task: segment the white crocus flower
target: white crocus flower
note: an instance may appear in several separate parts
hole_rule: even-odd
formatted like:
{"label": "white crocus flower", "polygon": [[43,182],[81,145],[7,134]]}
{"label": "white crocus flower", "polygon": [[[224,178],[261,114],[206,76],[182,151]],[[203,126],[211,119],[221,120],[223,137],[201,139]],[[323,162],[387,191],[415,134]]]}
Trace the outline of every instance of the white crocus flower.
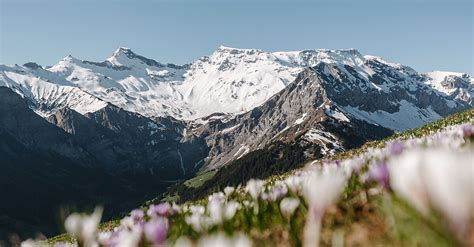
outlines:
{"label": "white crocus flower", "polygon": [[241,206],[238,202],[232,201],[225,204],[224,216],[226,220],[229,220],[233,218],[238,210],[242,207]]}
{"label": "white crocus flower", "polygon": [[185,220],[186,224],[190,225],[196,232],[199,232],[204,229],[203,219],[203,215],[202,214],[194,213],[192,215],[188,216],[185,217]]}
{"label": "white crocus flower", "polygon": [[223,201],[225,200],[225,196],[223,192],[217,192],[213,194],[208,197],[208,201],[216,200],[219,201]]}
{"label": "white crocus flower", "polygon": [[389,161],[390,177],[391,185],[395,192],[405,199],[423,214],[427,215],[431,207],[441,213],[448,221],[455,232],[462,238],[467,233],[470,223],[474,218],[474,153],[472,149],[460,152],[451,150],[433,148],[435,149],[417,149],[408,151],[397,157]]}
{"label": "white crocus flower", "polygon": [[253,200],[257,200],[259,196],[263,191],[264,186],[264,182],[261,180],[252,179],[247,182],[246,189],[245,189],[247,193],[249,193]]}
{"label": "white crocus flower", "polygon": [[204,214],[205,210],[205,207],[201,205],[192,205],[189,207],[189,211],[194,214]]}
{"label": "white crocus flower", "polygon": [[288,198],[284,198],[280,203],[280,209],[282,213],[285,217],[289,219],[293,214],[298,207],[300,203],[300,200],[296,198],[286,197]]}
{"label": "white crocus flower", "polygon": [[289,190],[295,194],[298,194],[301,189],[301,184],[302,180],[301,177],[294,175],[287,177],[284,182],[286,182],[285,183],[289,189]]}
{"label": "white crocus flower", "polygon": [[213,199],[209,200],[207,207],[207,211],[209,215],[209,219],[211,224],[215,225],[220,224],[223,222],[223,214],[224,212],[223,203],[220,199],[216,198],[211,198]]}
{"label": "white crocus flower", "polygon": [[235,188],[231,186],[228,186],[224,188],[224,193],[228,198],[235,190]]}
{"label": "white crocus flower", "polygon": [[93,214],[89,215],[85,214],[72,213],[74,214],[69,215],[65,221],[65,228],[67,232],[76,237],[79,243],[85,246],[97,246],[96,235],[102,214],[102,208],[96,208]]}
{"label": "white crocus flower", "polygon": [[135,225],[133,220],[132,217],[128,216],[123,218],[120,220],[120,225],[126,228],[130,229]]}
{"label": "white crocus flower", "polygon": [[335,168],[336,169],[325,169],[321,171],[316,170],[307,175],[303,184],[303,194],[309,206],[307,219],[304,231],[304,246],[309,247],[319,246],[319,238],[321,227],[321,223],[323,215],[327,207],[331,205],[338,197],[345,185],[346,181],[346,176],[343,170]]}
{"label": "white crocus flower", "polygon": [[139,245],[141,238],[143,234],[143,229],[140,227],[135,227],[130,230],[125,230],[121,231],[118,237],[117,245],[115,246],[120,247],[136,247]]}
{"label": "white crocus flower", "polygon": [[262,180],[258,180],[252,179],[248,181],[245,189],[247,193],[249,193],[252,198],[254,203],[253,204],[254,214],[258,214],[259,210],[259,206],[258,201],[259,196],[264,192],[264,183]]}

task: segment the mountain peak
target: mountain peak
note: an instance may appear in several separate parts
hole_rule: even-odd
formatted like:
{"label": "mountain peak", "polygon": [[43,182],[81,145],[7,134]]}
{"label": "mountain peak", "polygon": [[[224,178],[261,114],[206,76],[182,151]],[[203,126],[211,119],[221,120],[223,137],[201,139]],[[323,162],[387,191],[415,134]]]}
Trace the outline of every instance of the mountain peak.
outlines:
{"label": "mountain peak", "polygon": [[155,60],[144,57],[133,52],[130,48],[124,47],[119,47],[107,61],[108,61],[114,65],[127,66],[133,66],[136,62],[132,61],[134,60],[138,60],[143,63],[144,63],[149,66],[162,67],[163,67],[163,65]]}
{"label": "mountain peak", "polygon": [[110,58],[106,59],[109,60],[109,61],[114,59],[117,60],[123,58],[128,58],[132,59],[135,58],[136,54],[129,48],[125,47],[120,47],[118,48],[117,48]]}
{"label": "mountain peak", "polygon": [[130,48],[124,47],[119,47],[113,54],[112,56],[119,56],[121,54],[126,54],[124,55],[131,54],[129,55],[134,54],[135,54]]}
{"label": "mountain peak", "polygon": [[216,52],[221,53],[237,54],[246,53],[260,53],[264,51],[260,49],[249,49],[237,48],[229,47],[222,45],[221,45],[217,48]]}
{"label": "mountain peak", "polygon": [[81,60],[76,58],[69,54],[70,55],[68,55],[65,57],[61,59],[60,64],[61,62],[76,63],[81,61]]}

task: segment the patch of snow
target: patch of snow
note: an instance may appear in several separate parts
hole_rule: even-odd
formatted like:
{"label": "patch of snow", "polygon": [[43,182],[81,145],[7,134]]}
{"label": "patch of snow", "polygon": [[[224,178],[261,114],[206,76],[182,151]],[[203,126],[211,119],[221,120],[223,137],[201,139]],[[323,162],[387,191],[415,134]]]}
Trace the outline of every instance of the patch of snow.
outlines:
{"label": "patch of snow", "polygon": [[327,104],[324,110],[326,114],[327,115],[334,118],[339,120],[342,121],[346,122],[350,122],[349,118],[348,118],[342,113],[336,109],[335,110],[331,110]]}
{"label": "patch of snow", "polygon": [[147,74],[151,76],[160,77],[164,77],[172,75],[172,72],[169,71],[165,69],[163,70],[158,70],[160,71],[153,70],[146,68]]}
{"label": "patch of snow", "polygon": [[[308,130],[306,134],[302,137],[305,139],[312,142],[321,144],[320,145],[322,154],[329,154],[333,155],[334,154],[336,150],[343,150],[342,146],[339,143],[337,138],[333,135],[331,133],[325,132],[319,129],[315,129],[313,128],[309,130]],[[333,148],[328,148],[326,144],[332,144]]]}
{"label": "patch of snow", "polygon": [[301,117],[296,120],[295,120],[294,124],[297,125],[303,123],[305,118],[307,114],[308,113],[304,113]]}
{"label": "patch of snow", "polygon": [[242,124],[238,124],[236,125],[222,130],[221,133],[223,134],[231,132],[240,126]]}
{"label": "patch of snow", "polygon": [[432,122],[441,118],[442,117],[438,114],[430,107],[426,109],[420,109],[408,102],[403,99],[400,103],[399,112],[390,113],[383,111],[378,110],[374,112],[369,112],[361,110],[357,107],[347,106],[341,108],[348,113],[361,120],[397,131],[402,131],[408,129],[417,127],[422,125],[428,122]]}

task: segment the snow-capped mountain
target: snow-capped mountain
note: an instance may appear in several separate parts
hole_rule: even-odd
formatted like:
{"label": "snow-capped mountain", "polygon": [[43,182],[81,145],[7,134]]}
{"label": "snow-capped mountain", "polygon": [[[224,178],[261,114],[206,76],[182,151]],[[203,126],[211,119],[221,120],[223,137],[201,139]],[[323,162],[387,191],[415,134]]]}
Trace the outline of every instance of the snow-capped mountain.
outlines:
{"label": "snow-capped mountain", "polygon": [[443,71],[433,71],[425,74],[428,78],[426,82],[439,91],[458,100],[460,100],[469,103],[471,106],[474,105],[474,78],[464,73],[449,72]]}
{"label": "snow-capped mountain", "polygon": [[[275,140],[275,136],[311,120],[308,128],[298,129],[309,140],[331,142],[342,149],[352,147],[343,144],[346,140],[322,125],[327,117],[335,119],[348,129],[363,126],[378,126],[384,130],[399,131],[419,126],[447,115],[474,106],[472,100],[474,80],[467,74],[444,72],[419,73],[407,66],[388,62],[377,56],[364,56],[354,49],[329,50],[323,49],[286,52],[267,52],[257,49],[239,49],[220,46],[210,57],[203,57],[187,65],[164,64],[137,54],[127,48],[120,48],[103,62],[93,62],[68,56],[52,66],[44,68],[34,63],[0,67],[0,86],[7,86],[28,100],[32,109],[67,132],[73,131],[70,120],[76,111],[87,118],[121,108],[125,110],[118,113],[119,118],[98,120],[104,124],[128,124],[122,120],[136,113],[164,127],[162,131],[170,131],[179,135],[167,139],[172,142],[193,143],[194,138],[202,142],[198,150],[211,149],[206,161],[214,167],[236,159]],[[197,169],[196,160],[202,159],[202,151],[198,158],[190,150],[191,164],[180,164],[187,169]],[[360,139],[359,144],[368,139],[382,137],[364,133],[360,136],[350,134],[350,138]],[[148,146],[156,141],[145,135],[139,141]],[[337,147],[329,148],[323,144],[320,151],[327,153],[337,151]],[[183,121],[178,124],[162,124],[173,118]],[[137,124],[130,127],[128,134],[133,133],[133,128],[144,125]],[[149,150],[152,158],[156,147],[152,145]],[[307,78],[312,78],[312,83],[303,83]],[[172,159],[182,159],[180,154]]]}
{"label": "snow-capped mountain", "polygon": [[[322,49],[287,52],[267,52],[257,49],[238,49],[221,46],[210,56],[201,58],[189,64],[181,66],[161,63],[137,54],[127,48],[120,48],[103,62],[93,62],[68,56],[51,67],[43,68],[33,63],[29,63],[22,66],[0,66],[0,84],[11,88],[29,98],[37,107],[36,111],[48,114],[66,106],[82,113],[93,112],[110,103],[129,111],[136,112],[149,117],[164,116],[171,116],[177,119],[191,120],[201,118],[215,113],[236,114],[246,112],[263,103],[291,83],[304,68],[315,66],[320,63],[335,64],[342,68],[346,76],[355,78],[353,74],[364,79],[374,78],[375,83],[364,85],[370,88],[387,91],[391,83],[407,83],[415,86],[421,84],[428,84],[443,94],[452,95],[455,100],[467,102],[472,105],[472,97],[473,79],[467,75],[451,73],[433,73],[421,74],[406,66],[390,63],[373,56],[363,56],[355,49],[329,50]],[[390,79],[390,83],[386,85],[377,85],[376,81]],[[385,78],[377,78],[377,73],[386,72]],[[433,114],[433,118],[439,117]]]}
{"label": "snow-capped mountain", "polygon": [[316,66],[303,70],[291,84],[273,96],[263,104],[246,113],[225,119],[218,119],[208,122],[202,130],[211,149],[207,169],[218,168],[242,157],[253,150],[261,149],[275,142],[291,143],[296,142],[306,150],[313,150],[305,153],[309,158],[316,158],[361,145],[368,140],[380,139],[396,131],[417,127],[447,115],[470,108],[468,104],[443,95],[435,90],[429,85],[422,84],[406,75],[415,71],[403,66],[395,69],[377,59],[370,58],[362,65],[373,71],[372,75],[358,72],[350,66],[333,63],[320,62]]}
{"label": "snow-capped mountain", "polygon": [[35,111],[41,115],[48,115],[53,111],[65,107],[72,109],[82,114],[90,112],[94,112],[106,106],[108,103],[96,97],[73,85],[68,81],[47,70],[42,69],[39,65],[29,63],[22,66],[15,65],[11,67],[0,65],[0,86],[5,86],[10,88],[14,91],[30,101],[30,105]]}
{"label": "snow-capped mountain", "polygon": [[[200,170],[218,169],[222,173],[227,172],[224,166],[244,177],[266,170],[265,174],[284,171],[302,164],[305,160],[321,158],[339,151],[359,146],[368,141],[385,137],[394,132],[416,127],[453,113],[473,107],[473,79],[465,74],[446,72],[419,73],[407,66],[387,62],[378,57],[362,55],[354,49],[336,50],[310,50],[290,52],[267,52],[256,49],[240,49],[219,47],[213,54],[182,66],[162,63],[136,54],[126,48],[120,48],[102,62],[92,62],[68,56],[51,67],[43,67],[34,63],[10,66],[0,65],[0,166],[7,191],[3,191],[3,197],[9,198],[12,215],[23,216],[25,211],[30,211],[32,218],[24,221],[35,224],[39,219],[52,221],[53,216],[39,217],[34,210],[17,209],[15,205],[30,205],[31,198],[48,191],[47,196],[55,199],[37,207],[46,210],[59,205],[70,197],[56,197],[57,193],[80,194],[76,199],[85,198],[91,202],[106,200],[105,205],[127,206],[121,201],[132,203],[154,197],[169,185],[194,176]],[[261,155],[265,155],[265,162],[257,161]],[[15,198],[16,194],[29,196]]]}
{"label": "snow-capped mountain", "polygon": [[130,49],[124,48],[119,48],[112,56],[103,62],[98,63],[94,62],[79,60],[70,56],[63,59],[53,66],[47,69],[68,81],[73,85],[101,99],[130,111],[136,112],[150,117],[159,116],[173,116],[180,119],[182,115],[191,115],[190,111],[183,104],[181,95],[175,88],[176,84],[182,81],[182,77],[185,72],[184,67],[169,64],[165,65],[135,54]]}

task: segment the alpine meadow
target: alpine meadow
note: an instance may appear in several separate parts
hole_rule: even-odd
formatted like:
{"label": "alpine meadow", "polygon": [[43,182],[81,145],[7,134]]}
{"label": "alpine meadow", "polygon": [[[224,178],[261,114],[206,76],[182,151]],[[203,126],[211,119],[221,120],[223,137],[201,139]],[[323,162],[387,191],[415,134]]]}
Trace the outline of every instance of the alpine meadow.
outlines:
{"label": "alpine meadow", "polygon": [[200,247],[437,246],[474,246],[474,4],[471,0],[354,0],[272,0],[202,0],[136,0],[0,0],[0,246],[45,247]]}

